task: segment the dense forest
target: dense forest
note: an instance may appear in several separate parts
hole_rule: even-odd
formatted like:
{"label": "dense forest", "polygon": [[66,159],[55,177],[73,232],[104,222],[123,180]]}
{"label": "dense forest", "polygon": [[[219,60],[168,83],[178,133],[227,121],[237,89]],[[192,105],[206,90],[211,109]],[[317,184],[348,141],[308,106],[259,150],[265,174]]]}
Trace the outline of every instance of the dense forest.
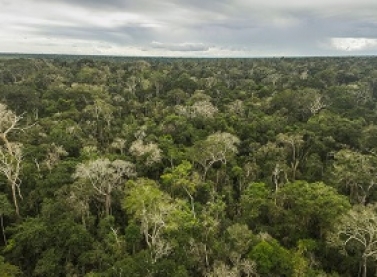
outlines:
{"label": "dense forest", "polygon": [[172,276],[176,277],[203,276],[210,277],[297,276],[376,276],[377,260],[377,57],[232,59],[192,59],[39,56],[35,57],[2,57],[0,63],[0,276],[56,276],[117,277]]}

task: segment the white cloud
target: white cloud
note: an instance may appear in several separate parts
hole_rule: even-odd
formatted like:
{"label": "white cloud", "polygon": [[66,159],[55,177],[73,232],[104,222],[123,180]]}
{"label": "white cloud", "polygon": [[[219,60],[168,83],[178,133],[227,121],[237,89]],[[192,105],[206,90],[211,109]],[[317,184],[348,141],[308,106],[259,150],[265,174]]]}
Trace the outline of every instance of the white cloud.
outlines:
{"label": "white cloud", "polygon": [[192,43],[188,42],[182,43],[165,43],[154,41],[150,44],[152,48],[168,50],[169,51],[208,51],[209,47],[205,45],[202,43]]}
{"label": "white cloud", "polygon": [[350,51],[348,52],[356,51],[360,51],[364,50],[373,49],[377,51],[377,39],[365,38],[332,38],[331,40],[331,44],[335,49],[343,51]]}

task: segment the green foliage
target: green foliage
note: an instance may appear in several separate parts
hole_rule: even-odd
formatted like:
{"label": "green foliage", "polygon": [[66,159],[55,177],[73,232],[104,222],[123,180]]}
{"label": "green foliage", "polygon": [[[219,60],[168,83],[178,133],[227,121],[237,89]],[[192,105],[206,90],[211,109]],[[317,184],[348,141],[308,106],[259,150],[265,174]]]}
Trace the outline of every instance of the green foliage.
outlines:
{"label": "green foliage", "polygon": [[1,255],[0,257],[0,277],[15,277],[20,276],[20,272],[21,273],[18,267],[5,262],[3,257]]}
{"label": "green foliage", "polygon": [[346,149],[343,149],[335,153],[335,160],[333,164],[333,169],[332,173],[333,181],[339,189],[341,191],[349,196],[351,203],[361,204],[363,205],[373,201],[374,185],[377,180],[377,167],[376,169],[377,159],[374,154],[364,154]]}
{"label": "green foliage", "polygon": [[275,219],[279,226],[278,230],[279,237],[285,237],[285,240],[294,242],[300,238],[311,238],[316,239],[323,238],[326,231],[330,230],[336,219],[343,214],[351,207],[346,197],[338,194],[334,188],[328,186],[323,183],[308,183],[304,181],[295,181],[297,182],[287,184],[276,193],[276,199],[277,203],[276,210]]}
{"label": "green foliage", "polygon": [[[358,276],[359,266],[371,276],[377,266],[373,254],[365,258],[363,247],[345,233],[338,237],[346,247],[337,252],[340,243],[326,244],[333,233],[345,226],[350,230],[373,225],[374,207],[377,198],[376,181],[377,87],[376,57],[251,59],[185,59],[51,56],[30,56],[26,58],[1,59],[0,82],[0,105],[3,111],[0,121],[0,165],[0,194],[1,244],[0,276],[245,276]],[[16,157],[20,159],[20,168],[15,167]],[[15,149],[22,150],[22,155],[16,155]]]}
{"label": "green foliage", "polygon": [[253,260],[257,263],[257,271],[261,274],[268,276],[292,276],[292,257],[289,251],[280,245],[275,239],[268,240],[263,240],[253,247],[249,254],[249,258]]}
{"label": "green foliage", "polygon": [[251,226],[255,227],[262,223],[263,223],[263,218],[269,213],[269,208],[272,204],[271,193],[266,184],[262,183],[250,183],[247,187],[241,196],[241,200],[240,203],[242,211],[242,218]]}
{"label": "green foliage", "polygon": [[13,208],[6,196],[7,195],[1,194],[0,195],[0,216],[8,216],[13,214]]}

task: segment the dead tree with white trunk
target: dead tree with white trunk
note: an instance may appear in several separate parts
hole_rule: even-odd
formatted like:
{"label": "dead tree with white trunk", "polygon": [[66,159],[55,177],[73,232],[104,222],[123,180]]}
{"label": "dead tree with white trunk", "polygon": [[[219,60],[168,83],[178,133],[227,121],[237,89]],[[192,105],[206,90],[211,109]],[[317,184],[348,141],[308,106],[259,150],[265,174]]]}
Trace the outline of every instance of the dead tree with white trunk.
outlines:
{"label": "dead tree with white trunk", "polygon": [[19,211],[18,198],[22,199],[22,195],[20,189],[21,181],[20,177],[22,161],[23,157],[22,152],[23,145],[21,143],[15,142],[10,141],[8,137],[10,133],[14,132],[16,130],[24,130],[18,127],[19,122],[22,118],[22,115],[16,115],[13,111],[9,110],[5,104],[0,103],[0,173],[6,178],[7,182],[10,187],[12,192],[12,196],[16,214],[18,217],[20,213]]}

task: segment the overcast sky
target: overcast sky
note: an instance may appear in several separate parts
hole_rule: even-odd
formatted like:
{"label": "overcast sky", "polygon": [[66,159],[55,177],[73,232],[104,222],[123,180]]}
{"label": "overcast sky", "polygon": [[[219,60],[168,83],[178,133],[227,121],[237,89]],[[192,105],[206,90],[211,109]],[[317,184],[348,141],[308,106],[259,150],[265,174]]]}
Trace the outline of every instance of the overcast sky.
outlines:
{"label": "overcast sky", "polygon": [[94,54],[138,56],[240,57],[338,55],[377,55],[377,0],[186,0],[0,0],[0,52],[78,54]]}

